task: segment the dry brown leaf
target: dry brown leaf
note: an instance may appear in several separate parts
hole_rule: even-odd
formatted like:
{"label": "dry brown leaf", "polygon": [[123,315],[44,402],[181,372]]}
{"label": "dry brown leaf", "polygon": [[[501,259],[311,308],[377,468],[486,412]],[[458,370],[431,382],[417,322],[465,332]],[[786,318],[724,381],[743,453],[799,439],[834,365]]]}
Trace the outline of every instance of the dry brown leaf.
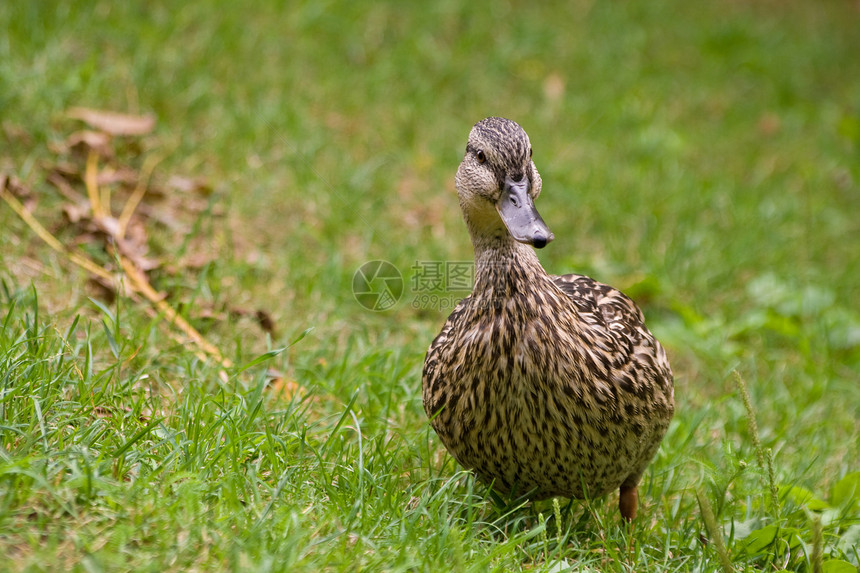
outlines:
{"label": "dry brown leaf", "polygon": [[72,108],[66,113],[69,117],[83,121],[92,127],[112,135],[144,135],[150,133],[155,127],[155,117],[150,114],[141,116],[88,108]]}
{"label": "dry brown leaf", "polygon": [[249,317],[254,319],[264,331],[268,333],[274,338],[276,335],[276,327],[275,322],[268,311],[261,309],[252,311],[238,307],[230,307],[227,309],[232,319],[236,319],[244,317]]}
{"label": "dry brown leaf", "polygon": [[135,292],[129,288],[121,278],[119,274],[113,274],[105,276],[100,275],[90,274],[86,282],[90,292],[90,296],[108,303],[114,302],[120,293],[134,301],[139,301],[139,298]]}
{"label": "dry brown leaf", "polygon": [[108,158],[113,157],[113,151],[111,147],[111,135],[102,131],[81,130],[71,134],[66,140],[65,145],[68,150],[85,154],[92,150],[102,157]]}
{"label": "dry brown leaf", "polygon": [[130,220],[125,230],[125,239],[139,245],[148,245],[148,235],[146,227],[143,221],[135,215]]}
{"label": "dry brown leaf", "polygon": [[255,316],[261,328],[273,338],[276,338],[276,329],[275,322],[270,313],[262,309],[258,309],[255,313]]}
{"label": "dry brown leaf", "polygon": [[116,183],[120,183],[132,186],[136,185],[138,181],[138,173],[132,168],[125,166],[121,166],[117,168],[106,168],[98,172],[97,183],[100,185],[108,185]]}
{"label": "dry brown leaf", "polygon": [[212,187],[205,178],[199,177],[188,177],[177,175],[173,175],[168,180],[166,185],[170,189],[183,192],[195,192],[204,195],[210,195],[212,192]]}
{"label": "dry brown leaf", "polygon": [[149,189],[148,193],[163,193],[160,196],[163,200],[160,206],[176,212],[189,213],[198,213],[207,209],[210,204],[204,195],[205,191],[194,193],[176,192],[167,187],[163,190],[156,188]]}
{"label": "dry brown leaf", "polygon": [[33,192],[16,177],[12,176],[10,177],[4,174],[0,183],[0,189],[4,188],[11,192],[16,197],[20,199],[25,199],[32,196]]}
{"label": "dry brown leaf", "polygon": [[68,203],[63,205],[62,208],[63,213],[69,222],[75,224],[83,220],[88,219],[91,215],[91,211],[88,203],[85,202],[81,203]]}
{"label": "dry brown leaf", "polygon": [[136,210],[135,213],[140,215],[147,219],[150,219],[163,225],[170,230],[176,232],[186,233],[187,225],[172,214],[169,210],[156,208],[145,203],[141,203]]}
{"label": "dry brown leaf", "polygon": [[33,212],[37,204],[37,198],[30,188],[23,184],[19,179],[14,176],[10,177],[3,173],[0,177],[0,191],[5,190],[9,192],[15,197],[20,200],[27,212]]}
{"label": "dry brown leaf", "polygon": [[231,318],[235,319],[248,316],[252,314],[249,310],[237,307],[230,307],[226,310],[229,312]]}
{"label": "dry brown leaf", "polygon": [[121,254],[130,260],[140,271],[145,272],[152,270],[161,266],[158,260],[148,257],[148,238],[144,227],[138,220],[134,224],[130,224],[128,228],[126,237],[117,237],[114,235],[117,248]]}
{"label": "dry brown leaf", "polygon": [[[127,406],[123,407],[111,407],[97,406],[93,408],[93,413],[96,417],[103,418],[112,418],[118,414],[122,413],[129,414],[133,413],[133,410]],[[149,417],[145,414],[140,414],[138,417],[139,421],[144,422],[149,421]]]}
{"label": "dry brown leaf", "polygon": [[306,394],[306,389],[294,380],[288,379],[281,373],[273,369],[269,369],[266,374],[270,379],[267,389],[275,396],[282,399],[289,400],[297,395],[301,397]]}
{"label": "dry brown leaf", "polygon": [[118,244],[120,252],[135,265],[138,270],[144,273],[157,268],[161,266],[160,262],[156,259],[151,258],[144,256],[145,254],[138,251],[133,248],[126,248],[123,241],[119,241]]}
{"label": "dry brown leaf", "polygon": [[47,176],[47,181],[56,187],[62,196],[75,204],[88,203],[85,197],[74,189],[62,171],[55,169]]}
{"label": "dry brown leaf", "polygon": [[112,418],[114,414],[110,409],[102,406],[97,406],[93,409],[93,413],[96,417],[103,418]]}
{"label": "dry brown leaf", "polygon": [[[153,304],[146,310],[150,315],[162,317],[171,327],[168,331],[176,341],[192,341],[200,348],[195,353],[203,360],[209,355],[226,367],[233,364],[165,301],[166,296],[152,286],[145,272],[161,266],[161,262],[150,257],[146,225],[155,219],[180,232],[185,226],[172,215],[193,213],[207,207],[205,196],[212,191],[204,179],[176,178],[171,182],[171,193],[154,192],[149,183],[155,162],[149,156],[140,171],[115,161],[111,144],[113,135],[141,135],[151,132],[155,124],[154,116],[137,116],[76,107],[68,112],[68,116],[86,122],[91,129],[82,129],[51,148],[58,154],[65,157],[67,162],[43,166],[47,179],[66,200],[59,206],[74,235],[62,243],[32,215],[25,204],[39,196],[0,170],[0,196],[31,229],[52,249],[67,256],[69,261],[90,272],[90,285],[101,290],[102,298],[125,296],[138,301],[142,296]],[[111,188],[118,185],[126,191],[133,189],[118,219],[111,214]],[[109,256],[99,264],[73,246],[89,243],[104,250]],[[157,210],[141,202],[145,194],[148,201],[161,197],[163,209]],[[123,153],[140,154],[133,150],[136,140],[132,139],[119,148]],[[113,409],[98,410],[97,415],[109,416],[115,414]],[[226,371],[222,370],[217,374],[225,383],[228,379]],[[81,162],[82,156],[86,158],[85,169]],[[69,154],[73,149],[85,152]],[[266,314],[257,318],[265,322]],[[0,128],[8,130],[4,123]]]}
{"label": "dry brown leaf", "polygon": [[95,216],[92,221],[97,230],[112,238],[118,238],[119,228],[118,220],[110,216],[107,215],[103,216]]}
{"label": "dry brown leaf", "polygon": [[228,320],[228,315],[222,311],[218,311],[210,304],[199,304],[195,306],[195,317],[198,319],[212,320],[222,322]]}
{"label": "dry brown leaf", "polygon": [[83,177],[79,166],[67,161],[61,161],[51,165],[50,174],[55,174],[65,179],[69,182],[82,181]]}

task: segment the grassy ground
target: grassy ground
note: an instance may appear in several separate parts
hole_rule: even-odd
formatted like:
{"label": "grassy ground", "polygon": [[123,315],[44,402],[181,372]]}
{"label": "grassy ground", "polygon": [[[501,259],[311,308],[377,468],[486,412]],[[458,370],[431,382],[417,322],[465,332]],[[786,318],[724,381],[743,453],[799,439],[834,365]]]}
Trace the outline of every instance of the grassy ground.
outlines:
{"label": "grassy ground", "polygon": [[[568,2],[531,6],[438,2],[422,7],[393,3],[306,2],[287,8],[210,0],[182,7],[136,2],[4,2],[0,8],[0,171],[34,190],[34,214],[68,245],[77,239],[58,214],[62,201],[46,180],[61,142],[81,124],[64,115],[74,105],[156,115],[156,131],[120,152],[137,169],[157,156],[156,181],[175,173],[205,178],[214,191],[180,238],[161,225],[149,229],[154,286],[238,366],[225,370],[177,340],[142,298],[104,299],[65,255],[49,250],[4,202],[0,213],[0,570],[375,570],[708,571],[725,569],[853,571],[860,561],[860,195],[860,10],[855,2]],[[453,177],[471,124],[488,114],[512,117],[529,131],[545,187],[538,207],[558,239],[540,254],[550,272],[583,272],[624,289],[643,305],[651,327],[667,347],[676,373],[677,416],[641,487],[644,506],[632,529],[619,522],[614,497],[585,503],[500,506],[447,456],[425,420],[419,390],[423,353],[447,315],[440,305],[465,293],[419,291],[412,270],[433,261],[468,261],[472,253],[453,193]],[[356,304],[351,287],[355,268],[374,258],[389,260],[405,274],[404,296],[394,309],[376,314]],[[263,310],[278,327],[268,333],[236,308]],[[197,248],[211,255],[203,268],[177,264]],[[733,371],[746,381],[754,426]]]}

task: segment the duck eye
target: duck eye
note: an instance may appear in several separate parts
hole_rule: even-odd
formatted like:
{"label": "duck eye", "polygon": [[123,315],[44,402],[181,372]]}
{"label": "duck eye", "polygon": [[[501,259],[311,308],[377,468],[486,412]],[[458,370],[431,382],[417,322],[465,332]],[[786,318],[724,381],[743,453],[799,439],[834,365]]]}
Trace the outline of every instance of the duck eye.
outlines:
{"label": "duck eye", "polygon": [[483,150],[479,150],[476,152],[476,156],[479,162],[483,164],[486,160],[486,158],[485,154]]}

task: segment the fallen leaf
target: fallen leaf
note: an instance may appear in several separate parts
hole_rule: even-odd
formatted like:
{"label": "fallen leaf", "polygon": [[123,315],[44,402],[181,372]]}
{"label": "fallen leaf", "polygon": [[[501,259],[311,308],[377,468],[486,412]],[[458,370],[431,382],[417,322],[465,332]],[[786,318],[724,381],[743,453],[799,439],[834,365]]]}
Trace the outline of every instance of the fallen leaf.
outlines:
{"label": "fallen leaf", "polygon": [[236,319],[248,316],[252,313],[246,309],[241,308],[237,307],[231,307],[227,309],[232,319]]}
{"label": "fallen leaf", "polygon": [[161,197],[165,201],[164,206],[176,211],[191,213],[198,213],[205,210],[209,207],[209,201],[205,198],[210,192],[204,187],[200,187],[194,188],[196,192],[192,193],[188,193],[183,189],[179,189],[168,185],[164,189],[160,189],[156,186],[151,187],[149,192],[153,193],[155,197]]}
{"label": "fallen leaf", "polygon": [[195,318],[200,319],[213,320],[221,322],[227,320],[227,316],[224,312],[218,311],[210,305],[198,306],[195,312]]}
{"label": "fallen leaf", "polygon": [[6,189],[19,199],[25,199],[33,195],[32,191],[17,178],[13,176],[11,177],[4,174],[0,180],[0,189]]}
{"label": "fallen leaf", "polygon": [[99,156],[107,158],[113,157],[113,151],[111,148],[111,138],[110,134],[100,131],[83,130],[72,133],[68,138],[65,143],[67,149],[73,151],[85,154],[91,150],[96,152]]}
{"label": "fallen leaf", "polygon": [[275,332],[276,328],[274,320],[268,312],[262,309],[258,309],[255,313],[255,316],[261,328],[271,336],[274,338],[276,336]]}
{"label": "fallen leaf", "polygon": [[208,195],[212,193],[212,187],[205,178],[199,177],[188,177],[177,175],[172,175],[167,182],[167,187],[171,189],[183,192],[196,192],[204,195]]}
{"label": "fallen leaf", "polygon": [[62,210],[69,222],[75,224],[91,216],[91,211],[88,203],[67,203],[62,206]]}
{"label": "fallen leaf", "polygon": [[72,162],[62,161],[51,166],[50,174],[55,174],[66,179],[68,182],[78,181],[82,181],[83,177],[80,168]]}
{"label": "fallen leaf", "polygon": [[119,238],[119,222],[115,217],[109,216],[98,216],[93,219],[96,229],[113,238]]}
{"label": "fallen leaf", "polygon": [[[93,413],[96,417],[103,418],[112,418],[121,412],[128,414],[133,413],[132,409],[126,406],[124,407],[113,407],[113,408],[101,406],[97,406],[93,409]],[[149,419],[146,415],[142,414],[137,418],[141,421],[148,421]]]}
{"label": "fallen leaf", "polygon": [[112,135],[142,135],[150,133],[155,127],[155,117],[150,114],[141,116],[125,114],[116,112],[86,108],[72,108],[66,113],[69,117],[83,121],[92,127]]}
{"label": "fallen leaf", "polygon": [[[142,202],[137,208],[135,212],[147,218],[157,222],[163,225],[167,228],[175,232],[187,233],[186,229],[187,225],[180,220],[167,210],[153,207]],[[147,191],[147,196],[150,194]]]}
{"label": "fallen leaf", "polygon": [[30,188],[23,184],[19,179],[14,176],[10,177],[3,173],[0,177],[0,191],[7,191],[21,202],[25,210],[29,212],[33,212],[37,204],[37,198]]}
{"label": "fallen leaf", "polygon": [[148,247],[146,243],[137,243],[134,241],[121,238],[116,238],[116,246],[120,253],[133,263],[136,268],[143,273],[160,267],[160,263],[158,260],[148,257]]}
{"label": "fallen leaf", "polygon": [[148,244],[148,235],[146,226],[140,218],[136,216],[132,216],[127,225],[125,231],[125,239],[137,245],[142,245],[144,246]]}
{"label": "fallen leaf", "polygon": [[280,399],[289,400],[296,396],[302,397],[306,394],[306,390],[297,381],[288,379],[278,373],[270,370],[267,375],[271,378],[267,388],[273,395]]}
{"label": "fallen leaf", "polygon": [[138,173],[132,168],[126,166],[122,166],[117,168],[106,168],[98,172],[97,181],[98,185],[108,185],[116,183],[120,183],[132,186],[136,185],[138,181]]}
{"label": "fallen leaf", "polygon": [[275,337],[276,329],[275,321],[267,311],[260,309],[253,311],[237,307],[230,307],[227,309],[232,319],[237,319],[245,317],[253,317],[262,329],[273,337]]}
{"label": "fallen leaf", "polygon": [[96,417],[103,418],[112,418],[114,414],[111,410],[105,407],[101,406],[97,406],[93,409],[93,413]]}
{"label": "fallen leaf", "polygon": [[56,187],[57,189],[64,198],[76,204],[81,203],[88,203],[87,199],[81,194],[76,191],[69,182],[63,172],[56,168],[47,176],[47,181]]}

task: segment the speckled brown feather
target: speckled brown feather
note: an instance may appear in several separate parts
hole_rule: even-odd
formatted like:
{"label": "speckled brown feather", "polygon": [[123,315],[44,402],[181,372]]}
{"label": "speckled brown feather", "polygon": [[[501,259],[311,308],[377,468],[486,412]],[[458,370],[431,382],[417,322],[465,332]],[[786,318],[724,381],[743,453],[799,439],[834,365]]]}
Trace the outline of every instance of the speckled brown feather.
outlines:
{"label": "speckled brown feather", "polygon": [[[476,283],[473,293],[457,306],[427,352],[423,374],[424,405],[431,424],[454,458],[500,492],[530,493],[534,499],[556,496],[581,498],[600,496],[616,488],[635,488],[664,436],[674,409],[672,375],[665,352],[645,326],[642,313],[632,301],[616,289],[579,275],[550,276],[541,266],[532,248],[512,240],[500,231],[485,203],[495,200],[488,177],[470,157],[478,146],[497,161],[486,168],[498,174],[519,167],[515,160],[530,149],[527,136],[516,123],[494,117],[489,125],[475,126],[457,180],[460,197],[476,253]],[[540,178],[529,158],[525,170],[533,170],[533,195],[540,193]],[[511,137],[519,143],[508,150]]]}

